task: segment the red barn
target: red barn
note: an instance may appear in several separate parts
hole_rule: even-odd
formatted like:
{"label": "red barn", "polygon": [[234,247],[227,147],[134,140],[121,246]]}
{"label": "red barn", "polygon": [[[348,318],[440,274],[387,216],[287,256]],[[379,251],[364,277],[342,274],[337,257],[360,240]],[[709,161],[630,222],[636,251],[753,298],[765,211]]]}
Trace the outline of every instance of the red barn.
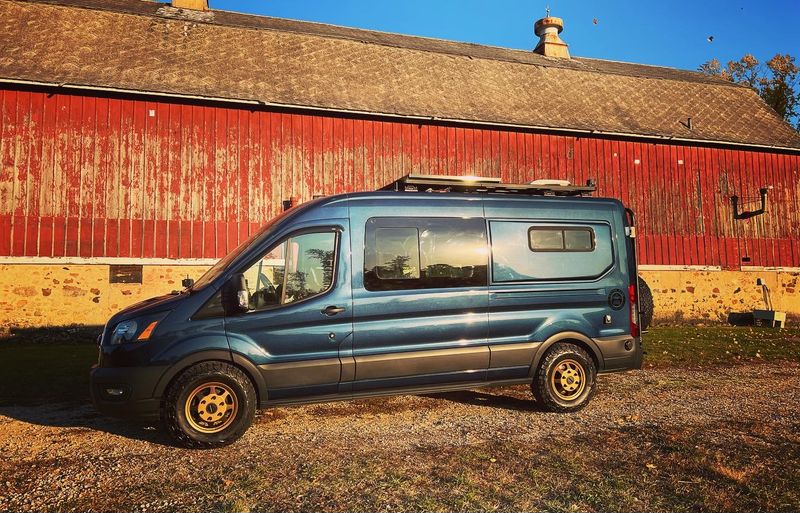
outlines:
{"label": "red barn", "polygon": [[[112,312],[144,297],[175,289],[184,275],[196,275],[281,210],[282,200],[305,201],[316,195],[377,188],[407,173],[497,176],[512,183],[544,178],[597,181],[600,195],[619,197],[638,213],[641,272],[654,291],[657,318],[724,319],[728,313],[762,306],[758,277],[769,283],[775,308],[800,314],[797,290],[800,263],[800,135],[774,113],[751,89],[689,71],[569,56],[557,33],[557,18],[545,21],[537,51],[522,51],[211,10],[137,0],[0,0],[0,327],[102,323]],[[764,214],[749,217],[741,212],[761,209],[761,188],[766,189]]]}

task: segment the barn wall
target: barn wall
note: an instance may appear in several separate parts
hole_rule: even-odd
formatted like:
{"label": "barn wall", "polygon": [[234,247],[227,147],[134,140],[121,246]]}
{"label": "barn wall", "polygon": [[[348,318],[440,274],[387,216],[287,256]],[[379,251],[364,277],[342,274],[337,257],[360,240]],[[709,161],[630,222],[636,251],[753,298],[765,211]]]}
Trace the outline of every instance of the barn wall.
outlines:
{"label": "barn wall", "polygon": [[[136,263],[165,258],[183,264],[222,257],[281,209],[281,200],[307,201],[314,195],[376,189],[407,173],[497,176],[508,182],[525,182],[540,178],[563,178],[579,184],[590,178],[598,180],[598,195],[620,198],[638,214],[640,263],[663,269],[739,270],[742,264],[797,271],[800,261],[800,155],[536,133],[529,131],[275,111],[118,97],[63,94],[40,90],[0,89],[0,264],[59,263],[65,256],[91,263],[114,257]],[[772,186],[766,215],[735,221],[730,197],[735,194],[752,202],[763,185]],[[24,319],[6,318],[0,324],[22,323]],[[36,323],[52,320],[46,315]]]}
{"label": "barn wall", "polygon": [[[580,184],[590,177],[598,180],[599,195],[618,197],[637,212],[640,229],[640,260],[642,264],[718,266],[737,269],[743,257],[750,257],[749,265],[800,267],[799,227],[800,155],[535,134],[529,132],[315,116],[233,108],[10,90],[3,90],[0,135],[0,256],[182,258],[219,258],[279,211],[282,199],[309,200],[313,195],[375,189],[409,172],[498,176],[509,182],[524,182],[539,178],[564,178]],[[754,199],[762,185],[771,185],[768,214],[734,222],[730,195]]]}

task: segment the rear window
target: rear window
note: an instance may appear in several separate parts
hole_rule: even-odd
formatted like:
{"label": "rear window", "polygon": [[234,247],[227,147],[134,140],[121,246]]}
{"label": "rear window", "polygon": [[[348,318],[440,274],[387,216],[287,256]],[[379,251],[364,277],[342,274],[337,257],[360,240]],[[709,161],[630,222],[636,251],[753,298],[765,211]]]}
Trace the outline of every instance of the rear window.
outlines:
{"label": "rear window", "polygon": [[614,260],[610,225],[601,222],[558,226],[551,224],[520,221],[490,221],[492,245],[492,282],[548,281],[546,280],[589,280],[599,278],[613,266]]}
{"label": "rear window", "polygon": [[528,232],[529,244],[529,248],[533,251],[559,251],[563,252],[580,251],[594,251],[594,232],[591,228],[579,227],[560,227],[556,228],[544,227],[531,227]]}

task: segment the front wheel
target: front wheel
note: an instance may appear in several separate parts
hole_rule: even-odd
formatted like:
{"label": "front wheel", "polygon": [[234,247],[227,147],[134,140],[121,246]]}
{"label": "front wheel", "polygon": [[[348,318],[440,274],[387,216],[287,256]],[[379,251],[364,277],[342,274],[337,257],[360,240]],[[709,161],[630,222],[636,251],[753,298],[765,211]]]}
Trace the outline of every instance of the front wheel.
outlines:
{"label": "front wheel", "polygon": [[255,414],[256,404],[256,392],[250,380],[239,368],[225,362],[204,362],[188,368],[174,381],[167,391],[163,405],[162,418],[167,430],[174,440],[185,447],[196,448],[208,448],[221,447],[229,444],[241,437],[251,424]]}
{"label": "front wheel", "polygon": [[585,350],[576,345],[568,343],[557,343],[546,351],[539,365],[532,386],[533,392],[537,402],[544,410],[556,412],[573,412],[579,410],[587,405],[596,390],[596,367],[593,360]]}

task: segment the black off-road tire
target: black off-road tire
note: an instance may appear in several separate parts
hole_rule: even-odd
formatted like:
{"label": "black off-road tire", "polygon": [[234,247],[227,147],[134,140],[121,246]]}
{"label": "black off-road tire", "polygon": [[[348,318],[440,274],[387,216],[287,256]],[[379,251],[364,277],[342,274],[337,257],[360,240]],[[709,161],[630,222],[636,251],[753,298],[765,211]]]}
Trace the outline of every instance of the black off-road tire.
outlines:
{"label": "black off-road tire", "polygon": [[[228,363],[217,361],[210,361],[197,364],[183,371],[168,388],[162,404],[161,417],[166,430],[178,444],[185,447],[202,449],[222,447],[231,444],[242,436],[252,423],[256,411],[257,397],[253,384],[243,371]],[[192,391],[206,383],[223,383],[235,394],[237,402],[235,417],[225,429],[216,433],[205,433],[192,427],[186,415],[186,403]]]}
{"label": "black off-road tire", "polygon": [[643,278],[639,275],[638,280],[639,294],[640,326],[642,331],[647,330],[652,324],[654,313],[654,304],[652,292],[649,286]]}
{"label": "black off-road tire", "polygon": [[[545,411],[565,413],[578,411],[587,405],[596,391],[596,367],[594,361],[586,351],[575,344],[560,342],[549,348],[540,362],[535,376],[531,386],[537,403]],[[553,384],[553,375],[562,364],[569,361],[576,362],[582,367],[584,374],[584,386],[575,396],[567,400],[559,396]]]}

